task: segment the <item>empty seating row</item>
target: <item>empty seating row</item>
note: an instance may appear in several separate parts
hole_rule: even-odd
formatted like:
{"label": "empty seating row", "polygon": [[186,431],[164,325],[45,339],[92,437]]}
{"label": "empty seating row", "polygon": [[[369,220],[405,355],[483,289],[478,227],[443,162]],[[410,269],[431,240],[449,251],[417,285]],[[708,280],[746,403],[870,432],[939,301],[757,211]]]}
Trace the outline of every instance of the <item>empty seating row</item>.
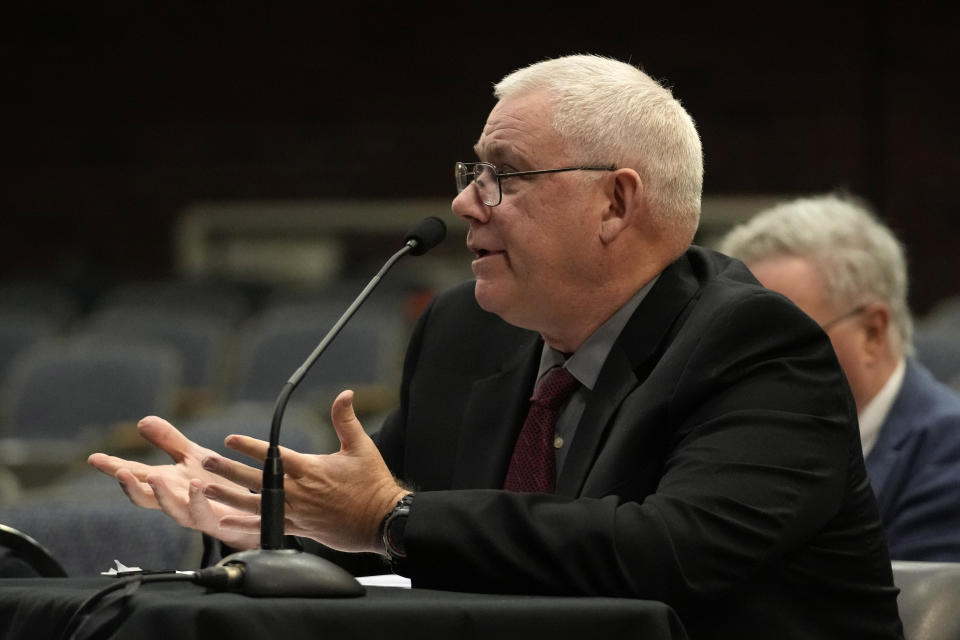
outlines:
{"label": "empty seating row", "polygon": [[[26,532],[44,544],[71,576],[93,576],[114,566],[115,558],[130,566],[139,566],[145,569],[177,569],[198,568],[202,542],[197,532],[182,528],[160,512],[138,508],[126,500],[113,480],[89,468],[72,471],[58,482],[26,493],[17,501],[0,502],[0,523]],[[238,402],[200,417],[187,420],[179,426],[194,442],[232,458],[257,466],[255,462],[225,448],[223,444],[224,438],[231,433],[243,433],[266,438],[273,414],[273,403]],[[291,402],[284,416],[282,443],[304,452],[330,453],[339,449],[339,443],[331,426],[314,411],[301,403]],[[149,463],[169,462],[160,452],[146,450],[140,459]]]}
{"label": "empty seating row", "polygon": [[[0,468],[11,471],[28,486],[51,476],[51,468],[63,473],[103,441],[114,442],[143,415],[159,414],[181,423],[193,417],[214,414],[239,402],[274,402],[283,385],[308,356],[347,306],[342,295],[315,295],[308,301],[288,295],[279,296],[239,320],[234,316],[171,304],[155,305],[150,300],[112,299],[64,323],[51,320],[44,322],[20,308],[15,311],[0,305],[0,334],[6,320],[13,346],[1,353],[13,353],[0,375]],[[296,391],[293,400],[307,404],[325,416],[335,392],[348,387],[358,390],[358,411],[376,416],[395,399],[403,348],[409,326],[402,295],[386,295],[365,305],[336,337]]]}

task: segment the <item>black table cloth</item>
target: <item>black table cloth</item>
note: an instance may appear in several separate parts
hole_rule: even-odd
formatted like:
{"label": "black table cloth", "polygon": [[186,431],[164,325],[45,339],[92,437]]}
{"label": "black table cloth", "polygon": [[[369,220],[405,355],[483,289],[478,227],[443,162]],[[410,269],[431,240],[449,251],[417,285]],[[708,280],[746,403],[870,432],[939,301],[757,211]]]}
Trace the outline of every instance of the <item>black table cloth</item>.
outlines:
{"label": "black table cloth", "polygon": [[[255,598],[233,593],[215,593],[192,583],[145,583],[125,600],[121,614],[120,597],[114,598],[113,625],[105,637],[118,639],[205,640],[217,638],[252,639],[281,637],[285,640],[375,638],[437,638],[502,640],[515,637],[563,639],[603,638],[682,639],[687,637],[674,611],[660,602],[614,598],[574,598],[476,594],[369,586],[364,597],[329,599],[287,598]],[[117,578],[72,578],[0,579],[0,637],[7,639],[60,638],[72,615],[88,597]]]}

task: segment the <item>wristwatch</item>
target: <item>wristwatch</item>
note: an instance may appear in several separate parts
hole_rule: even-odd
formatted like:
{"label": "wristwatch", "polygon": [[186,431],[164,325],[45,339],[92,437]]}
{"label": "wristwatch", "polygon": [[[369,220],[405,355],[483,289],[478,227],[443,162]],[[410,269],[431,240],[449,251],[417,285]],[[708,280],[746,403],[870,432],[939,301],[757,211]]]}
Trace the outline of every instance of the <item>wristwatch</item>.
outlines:
{"label": "wristwatch", "polygon": [[381,538],[386,552],[390,559],[393,572],[401,573],[407,557],[404,533],[410,509],[415,494],[411,493],[404,496],[385,517],[381,526]]}

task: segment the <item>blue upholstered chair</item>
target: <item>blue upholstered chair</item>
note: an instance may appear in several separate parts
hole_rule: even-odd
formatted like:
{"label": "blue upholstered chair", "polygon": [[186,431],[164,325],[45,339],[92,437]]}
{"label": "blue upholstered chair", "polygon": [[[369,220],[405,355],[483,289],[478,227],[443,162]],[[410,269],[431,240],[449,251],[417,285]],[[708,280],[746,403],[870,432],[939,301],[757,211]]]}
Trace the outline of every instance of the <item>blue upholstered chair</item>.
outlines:
{"label": "blue upholstered chair", "polygon": [[3,389],[4,419],[0,427],[0,464],[14,470],[27,487],[51,479],[79,461],[83,461],[88,453],[104,446],[103,442],[118,425],[132,423],[149,414],[172,415],[180,382],[180,360],[172,349],[155,346],[113,346],[105,349],[86,346],[55,345],[38,347],[21,354],[11,366]]}

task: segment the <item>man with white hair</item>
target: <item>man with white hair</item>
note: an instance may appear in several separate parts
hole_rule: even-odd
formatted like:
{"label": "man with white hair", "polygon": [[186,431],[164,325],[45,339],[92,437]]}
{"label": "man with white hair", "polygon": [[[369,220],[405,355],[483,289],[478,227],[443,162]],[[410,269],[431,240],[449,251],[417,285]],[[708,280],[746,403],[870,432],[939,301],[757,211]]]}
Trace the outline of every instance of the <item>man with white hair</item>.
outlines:
{"label": "man with white hair", "polygon": [[904,251],[892,232],[859,203],[832,195],[796,199],[766,210],[729,232],[720,244],[720,250],[745,262],[762,284],[787,296],[818,323],[829,336],[854,395],[867,470],[879,505],[892,559],[960,562],[960,397],[938,381],[911,355],[912,322],[907,302],[908,279]]}
{"label": "man with white hair", "polygon": [[[474,281],[437,297],[420,319],[407,352],[399,406],[371,441],[352,411],[352,391],[337,396],[331,412],[343,449],[330,457],[284,452],[287,475],[287,531],[344,551],[376,552],[388,558],[419,587],[505,593],[620,596],[662,600],[677,610],[691,638],[899,638],[901,634],[892,575],[875,501],[866,481],[853,402],[827,338],[795,305],[759,286],[741,263],[689,244],[698,225],[702,178],[701,146],[693,121],[670,92],[630,64],[595,56],[572,56],[533,64],[508,76],[494,88],[497,99],[475,147],[478,162],[456,162],[453,212],[468,223]],[[154,468],[96,453],[90,463],[117,478],[131,499],[241,548],[257,544],[260,472],[197,447],[166,422],[150,417],[139,425],[143,435],[170,453],[178,464]],[[226,445],[262,460],[266,442],[232,435]]]}

